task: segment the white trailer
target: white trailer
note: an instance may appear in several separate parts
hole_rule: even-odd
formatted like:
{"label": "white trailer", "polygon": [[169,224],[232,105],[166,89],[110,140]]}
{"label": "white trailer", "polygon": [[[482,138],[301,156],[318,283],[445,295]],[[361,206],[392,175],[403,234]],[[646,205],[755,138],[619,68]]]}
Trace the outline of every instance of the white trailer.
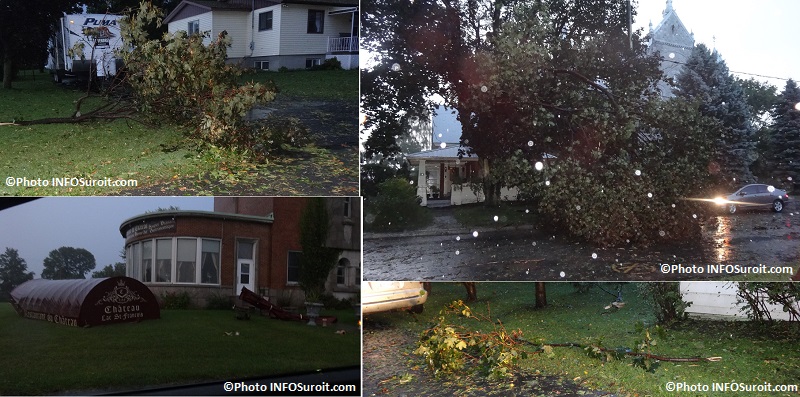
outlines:
{"label": "white trailer", "polygon": [[47,67],[56,82],[61,82],[64,77],[72,77],[84,80],[97,76],[102,77],[115,75],[121,63],[114,53],[122,44],[120,32],[120,20],[123,16],[108,14],[71,14],[61,17],[53,36],[51,37]]}

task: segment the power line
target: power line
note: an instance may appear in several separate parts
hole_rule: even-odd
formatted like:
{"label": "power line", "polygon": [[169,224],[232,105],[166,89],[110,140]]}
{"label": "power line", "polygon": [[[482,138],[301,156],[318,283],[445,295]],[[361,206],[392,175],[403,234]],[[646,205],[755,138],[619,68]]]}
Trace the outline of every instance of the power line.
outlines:
{"label": "power line", "polygon": [[[741,72],[737,71],[729,70],[730,73],[734,73],[739,74],[752,76],[765,78],[781,80],[786,81],[790,80],[792,78],[786,78],[773,76],[769,76],[760,74],[745,72]],[[682,65],[688,65],[684,62],[676,61],[667,59],[664,59],[664,61]]]}

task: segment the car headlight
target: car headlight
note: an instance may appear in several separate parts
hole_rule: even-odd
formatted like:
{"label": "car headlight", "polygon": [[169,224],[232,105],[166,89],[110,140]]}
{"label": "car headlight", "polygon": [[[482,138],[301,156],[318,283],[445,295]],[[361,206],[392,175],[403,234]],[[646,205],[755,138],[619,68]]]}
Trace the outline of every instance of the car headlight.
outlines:
{"label": "car headlight", "polygon": [[713,201],[714,203],[721,206],[727,204],[728,200],[722,197],[717,197],[713,199]]}

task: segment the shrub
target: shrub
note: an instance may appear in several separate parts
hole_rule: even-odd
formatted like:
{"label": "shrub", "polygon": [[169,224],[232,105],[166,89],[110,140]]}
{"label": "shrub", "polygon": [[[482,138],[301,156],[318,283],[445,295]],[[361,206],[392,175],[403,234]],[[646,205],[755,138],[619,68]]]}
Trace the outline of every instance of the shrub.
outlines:
{"label": "shrub", "polygon": [[431,224],[433,218],[426,208],[420,206],[421,200],[416,194],[416,189],[404,179],[398,178],[392,178],[378,185],[378,195],[368,202],[372,207],[367,209],[375,216],[370,229],[381,231],[398,231],[421,228]]}
{"label": "shrub", "polygon": [[166,292],[162,294],[162,309],[188,309],[191,304],[191,297],[187,291],[183,291],[181,292]]}
{"label": "shrub", "polygon": [[226,310],[231,309],[232,305],[230,297],[225,294],[219,293],[211,293],[206,299],[206,308],[213,310]]}
{"label": "shrub", "polygon": [[324,60],[323,64],[313,66],[310,70],[342,70],[341,62],[335,57]]}
{"label": "shrub", "polygon": [[673,282],[656,282],[652,283],[639,283],[637,287],[643,300],[651,305],[658,323],[668,325],[686,318],[686,309],[693,303],[684,301],[680,289],[679,283]]}
{"label": "shrub", "polygon": [[750,319],[758,321],[773,321],[772,315],[767,304],[772,304],[782,306],[782,310],[790,315],[790,321],[800,321],[800,288],[793,283],[744,282],[740,282],[738,285],[737,297],[740,304],[742,304],[742,310],[747,314]]}

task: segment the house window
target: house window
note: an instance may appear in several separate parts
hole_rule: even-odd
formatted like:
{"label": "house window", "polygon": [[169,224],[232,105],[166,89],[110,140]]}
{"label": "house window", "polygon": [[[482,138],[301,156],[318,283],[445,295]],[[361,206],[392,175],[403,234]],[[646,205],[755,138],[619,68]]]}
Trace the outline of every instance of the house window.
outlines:
{"label": "house window", "polygon": [[320,10],[308,10],[308,18],[307,33],[319,34],[323,34],[324,24],[324,11]]}
{"label": "house window", "polygon": [[156,242],[156,270],[155,272],[156,278],[155,282],[171,282],[172,268],[172,239],[158,239]]}
{"label": "house window", "polygon": [[219,267],[220,249],[220,242],[215,240],[210,240],[202,239],[201,266],[201,283],[206,284],[218,284],[219,280],[220,266]]}
{"label": "house window", "polygon": [[[142,244],[142,281],[147,282],[153,282],[152,276],[153,272],[152,270],[153,266],[153,241],[151,240],[149,241],[144,241]],[[138,258],[136,261],[138,262]]]}
{"label": "house window", "polygon": [[272,30],[273,26],[273,11],[268,11],[259,14],[259,31]]}
{"label": "house window", "polygon": [[351,217],[352,209],[351,198],[349,197],[345,197],[344,200],[344,212],[343,214],[345,218],[349,218]]}
{"label": "house window", "polygon": [[[167,283],[171,282],[193,284],[219,284],[220,274],[220,241],[200,238],[169,238],[165,239],[146,240],[129,245],[131,271],[130,274],[144,282],[158,282]],[[175,265],[173,274],[173,262]]]}
{"label": "house window", "polygon": [[268,61],[255,61],[254,65],[255,69],[260,70],[270,70],[269,68],[270,62]]}
{"label": "house window", "polygon": [[336,271],[336,281],[337,285],[342,286],[347,285],[347,270],[349,266],[349,260],[345,258],[341,258],[337,264]]}
{"label": "house window", "polygon": [[188,21],[187,31],[188,35],[199,34],[199,20]]}
{"label": "house window", "polygon": [[321,63],[319,58],[307,58],[306,61],[306,68],[309,69],[315,66],[319,66],[320,64]]}
{"label": "house window", "polygon": [[178,283],[195,283],[196,277],[197,249],[197,239],[178,239],[177,244],[177,274],[176,278]]}
{"label": "house window", "polygon": [[302,252],[296,251],[289,251],[287,261],[287,284],[295,284],[299,282],[300,258]]}

